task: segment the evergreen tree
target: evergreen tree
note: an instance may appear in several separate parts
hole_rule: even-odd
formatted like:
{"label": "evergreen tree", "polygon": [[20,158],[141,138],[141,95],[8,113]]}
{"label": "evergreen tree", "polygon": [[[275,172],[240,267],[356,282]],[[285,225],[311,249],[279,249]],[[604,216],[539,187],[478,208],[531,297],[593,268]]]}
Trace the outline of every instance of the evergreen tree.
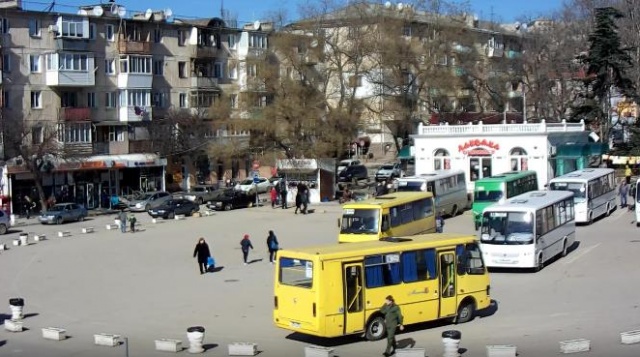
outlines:
{"label": "evergreen tree", "polygon": [[636,95],[634,85],[625,72],[633,66],[632,59],[629,53],[629,49],[623,47],[618,32],[616,20],[623,17],[622,13],[613,7],[595,8],[595,28],[588,38],[590,45],[588,53],[580,59],[587,67],[587,72],[583,82],[585,88],[580,105],[574,108],[573,119],[585,119],[590,123],[599,124],[603,141],[608,143],[609,126],[608,115],[612,90],[628,98],[635,99]]}

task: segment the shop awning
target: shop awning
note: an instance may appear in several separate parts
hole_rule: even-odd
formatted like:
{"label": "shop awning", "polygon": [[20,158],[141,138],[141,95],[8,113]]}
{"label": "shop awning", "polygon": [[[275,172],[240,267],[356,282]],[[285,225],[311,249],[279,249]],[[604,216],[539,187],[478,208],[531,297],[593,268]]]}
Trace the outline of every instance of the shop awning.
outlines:
{"label": "shop awning", "polygon": [[413,146],[411,146],[407,145],[402,148],[401,149],[398,153],[398,157],[397,158],[402,160],[405,159],[412,159],[414,158],[413,151]]}

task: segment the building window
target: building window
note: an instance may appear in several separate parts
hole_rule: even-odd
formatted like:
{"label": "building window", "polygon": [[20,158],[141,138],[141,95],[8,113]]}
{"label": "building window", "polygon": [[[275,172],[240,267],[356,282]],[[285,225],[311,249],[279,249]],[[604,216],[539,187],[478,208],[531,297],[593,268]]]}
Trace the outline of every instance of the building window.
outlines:
{"label": "building window", "polygon": [[68,92],[64,91],[66,92],[62,92],[60,97],[61,101],[61,107],[78,107],[77,94],[76,92]]}
{"label": "building window", "polygon": [[406,25],[408,26],[403,26],[402,31],[402,35],[406,37],[411,37],[412,33],[412,29],[411,26],[410,26]]}
{"label": "building window", "polygon": [[11,71],[11,58],[10,54],[6,53],[4,54],[3,55],[3,61],[2,66],[3,64],[2,70],[6,73],[10,73]]}
{"label": "building window", "polygon": [[41,24],[40,20],[36,19],[30,19],[29,22],[29,35],[30,37],[39,38],[41,37]]}
{"label": "building window", "polygon": [[115,75],[115,59],[111,58],[107,58],[106,60],[105,58],[105,73],[108,75]]}
{"label": "building window", "polygon": [[153,74],[158,76],[162,76],[163,75],[164,61],[162,60],[154,60],[153,63]]}
{"label": "building window", "polygon": [[89,40],[95,40],[96,34],[96,24],[89,24]]}
{"label": "building window", "polygon": [[362,76],[360,75],[353,75],[348,78],[349,83],[349,86],[353,88],[356,87],[361,87],[362,85]]}
{"label": "building window", "polygon": [[509,154],[510,158],[511,168],[512,171],[524,171],[528,170],[528,159],[526,151],[520,147],[516,147],[511,150]]}
{"label": "building window", "polygon": [[233,64],[229,64],[228,67],[228,75],[230,79],[236,79],[237,77],[237,65]]}
{"label": "building window", "polygon": [[249,37],[249,47],[256,48],[260,48],[262,49],[267,48],[267,39],[266,35],[258,34],[251,34]]}
{"label": "building window", "polygon": [[108,23],[105,27],[105,36],[106,40],[110,42],[114,42],[115,40],[115,29],[113,25],[109,24]]}
{"label": "building window", "polygon": [[32,91],[30,96],[31,98],[31,108],[34,109],[41,109],[42,107],[42,92],[40,91]]}
{"label": "building window", "polygon": [[257,69],[257,64],[247,64],[247,77],[254,78],[256,78],[258,70]]}
{"label": "building window", "polygon": [[41,55],[31,55],[29,56],[30,62],[30,72],[33,73],[40,73],[41,71]]}
{"label": "building window", "polygon": [[83,26],[83,19],[72,19],[66,18],[68,19],[62,18],[62,29],[61,33],[63,37],[75,37],[80,38],[84,37]]}
{"label": "building window", "polygon": [[186,63],[185,61],[179,61],[178,64],[178,70],[179,78],[187,78],[187,74]]}
{"label": "building window", "polygon": [[92,123],[65,123],[63,124],[59,124],[58,129],[58,141],[65,143],[92,143],[91,137]]}
{"label": "building window", "polygon": [[117,96],[117,93],[115,92],[106,92],[105,95],[105,104],[106,108],[116,108],[117,104],[116,100]]}
{"label": "building window", "polygon": [[476,181],[476,180],[491,176],[492,172],[492,159],[491,154],[487,151],[483,149],[477,149],[471,150],[470,157],[470,177],[471,181]]}
{"label": "building window", "polygon": [[131,56],[121,56],[119,61],[120,63],[120,73],[150,74],[152,73],[152,61],[151,57]]}
{"label": "building window", "polygon": [[87,107],[92,108],[96,108],[97,106],[96,97],[96,93],[94,92],[88,92],[87,95]]}
{"label": "building window", "polygon": [[228,45],[229,49],[236,49],[236,35],[234,34],[229,34],[228,37]]}
{"label": "building window", "polygon": [[448,151],[444,149],[437,149],[434,153],[434,170],[449,170],[451,167],[450,162],[451,164],[451,160],[450,155]]}
{"label": "building window", "polygon": [[230,97],[230,104],[231,108],[235,109],[238,108],[238,95],[236,94],[231,94]]}
{"label": "building window", "polygon": [[127,98],[128,100],[126,104],[129,106],[147,107],[150,106],[150,91],[146,90],[127,90]]}
{"label": "building window", "polygon": [[186,108],[188,103],[187,102],[187,94],[185,93],[180,93],[179,96],[179,107],[182,108]]}
{"label": "building window", "polygon": [[88,69],[88,56],[85,54],[61,53],[58,53],[58,62],[57,66],[53,65],[54,70],[63,71],[81,71],[86,72]]}
{"label": "building window", "polygon": [[152,103],[153,107],[160,108],[164,108],[166,105],[166,97],[165,93],[160,92],[156,92],[152,94]]}
{"label": "building window", "polygon": [[9,33],[10,26],[9,25],[9,20],[5,18],[0,18],[0,32],[1,34],[5,34]]}
{"label": "building window", "polygon": [[41,126],[33,126],[31,130],[31,138],[32,144],[42,144],[44,141],[44,128]]}
{"label": "building window", "polygon": [[219,62],[214,64],[214,78],[224,78],[223,68],[223,63],[219,63]]}
{"label": "building window", "polygon": [[118,126],[109,126],[109,130],[108,137],[109,142],[121,142],[125,141],[125,133],[127,132],[126,127]]}
{"label": "building window", "polygon": [[5,108],[11,108],[10,102],[10,98],[9,91],[5,90],[2,93],[2,106]]}
{"label": "building window", "polygon": [[186,45],[187,33],[185,30],[178,30],[178,46],[184,46]]}
{"label": "building window", "polygon": [[154,29],[153,36],[154,42],[157,43],[161,43],[162,39],[162,30],[160,29]]}

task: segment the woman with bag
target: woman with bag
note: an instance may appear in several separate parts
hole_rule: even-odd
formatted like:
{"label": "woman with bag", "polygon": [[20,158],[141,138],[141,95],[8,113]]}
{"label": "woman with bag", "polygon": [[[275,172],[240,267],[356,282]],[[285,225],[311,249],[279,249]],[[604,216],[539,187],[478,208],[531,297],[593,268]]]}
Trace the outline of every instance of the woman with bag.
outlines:
{"label": "woman with bag", "polygon": [[207,264],[208,260],[211,256],[209,248],[204,238],[200,237],[198,242],[194,250],[193,257],[197,257],[198,264],[201,275],[206,273],[207,269]]}
{"label": "woman with bag", "polygon": [[268,247],[270,263],[273,264],[276,258],[277,251],[279,250],[279,244],[276,236],[272,230],[270,230],[269,233],[267,240],[267,247]]}
{"label": "woman with bag", "polygon": [[240,243],[243,255],[244,265],[248,265],[248,259],[249,249],[253,249],[253,247],[248,234],[245,234],[243,238]]}

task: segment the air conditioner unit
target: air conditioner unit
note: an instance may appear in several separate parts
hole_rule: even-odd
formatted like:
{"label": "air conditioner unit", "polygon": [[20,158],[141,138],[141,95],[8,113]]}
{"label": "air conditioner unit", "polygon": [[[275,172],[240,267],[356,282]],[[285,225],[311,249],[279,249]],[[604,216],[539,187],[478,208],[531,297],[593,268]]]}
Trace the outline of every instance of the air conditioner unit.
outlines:
{"label": "air conditioner unit", "polygon": [[48,30],[48,31],[53,33],[57,33],[59,30],[57,25],[49,25]]}

